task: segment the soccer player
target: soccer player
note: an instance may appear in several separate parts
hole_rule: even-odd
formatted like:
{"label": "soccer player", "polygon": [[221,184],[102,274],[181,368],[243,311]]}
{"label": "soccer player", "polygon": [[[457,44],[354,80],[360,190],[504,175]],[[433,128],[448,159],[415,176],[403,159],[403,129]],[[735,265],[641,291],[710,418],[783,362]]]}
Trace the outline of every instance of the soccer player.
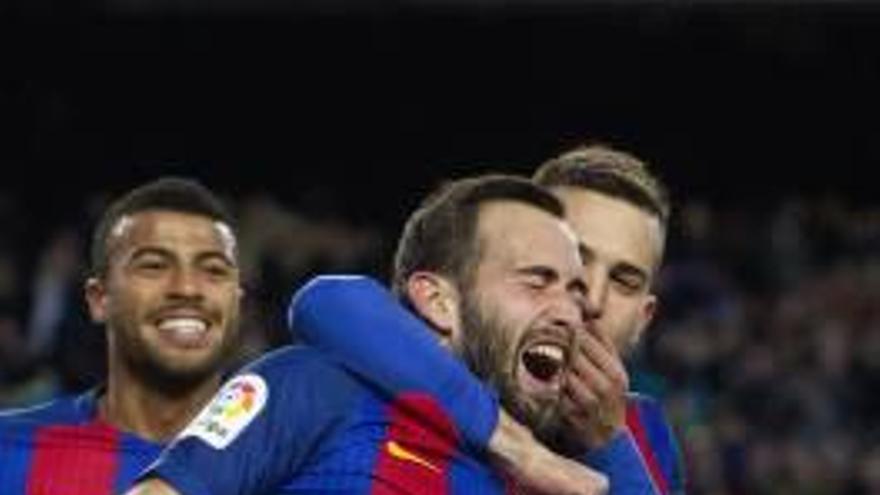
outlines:
{"label": "soccer player", "polygon": [[[629,478],[620,472],[640,468],[649,471],[655,493],[684,493],[684,470],[675,438],[658,404],[646,396],[626,393],[628,380],[620,358],[633,348],[655,313],[656,299],[650,288],[661,261],[669,210],[666,190],[641,161],[626,153],[601,146],[589,146],[570,151],[543,164],[535,174],[534,181],[551,188],[566,206],[566,217],[582,241],[585,274],[597,332],[584,332],[578,344],[580,352],[546,346],[532,355],[523,352],[523,364],[545,370],[568,368],[560,400],[564,426],[553,431],[537,430],[540,439],[558,451],[574,457],[587,456],[610,478],[612,491]],[[421,337],[417,328],[404,332],[407,318],[381,295],[381,287],[354,278],[320,280],[305,288],[291,309],[291,323],[304,338],[322,348],[370,381],[407,390],[434,390],[441,385],[455,389],[461,374],[447,374],[443,370],[455,366],[432,348],[437,344]],[[505,385],[487,364],[496,358],[497,342],[472,339],[465,340],[464,358],[479,377],[494,382],[504,395]],[[630,443],[637,445],[643,466],[604,462],[611,457],[602,452],[627,448]],[[514,416],[527,421],[517,403],[504,403]],[[397,278],[396,291],[405,295],[404,282]],[[457,424],[460,428],[469,420],[465,415]],[[419,372],[421,368],[433,369],[431,374]],[[406,271],[398,265],[398,276]]]}
{"label": "soccer player", "polygon": [[[410,218],[398,249],[397,279],[412,308],[464,361],[439,352],[455,364],[440,368],[441,376],[433,376],[433,369],[410,367],[425,382],[450,380],[456,387],[435,386],[415,393],[402,386],[369,385],[314,348],[289,348],[272,353],[235,377],[170,447],[131,494],[175,494],[198,495],[309,493],[501,493],[519,487],[543,493],[603,493],[606,480],[577,463],[537,449],[530,452],[514,446],[533,434],[510,422],[485,384],[469,378],[462,362],[484,364],[504,401],[520,415],[536,435],[549,437],[562,428],[559,399],[561,373],[542,357],[569,350],[592,323],[576,236],[563,220],[563,205],[554,195],[522,178],[491,176],[458,181],[428,198]],[[621,470],[632,478],[619,493],[650,493],[651,483],[643,469]],[[640,465],[633,447],[606,451],[608,464]],[[372,331],[380,333],[383,315],[389,314],[387,301],[371,299],[379,324]],[[471,352],[486,350],[487,342],[494,351],[482,361],[466,358]],[[307,298],[306,306],[321,305],[320,299]],[[409,325],[422,325],[410,315]]]}
{"label": "soccer player", "polygon": [[[590,301],[599,312],[597,321],[598,333],[613,344],[613,358],[619,361],[630,354],[654,317],[657,305],[654,282],[662,262],[670,212],[670,203],[667,189],[642,160],[626,152],[601,145],[577,147],[540,165],[533,178],[535,182],[551,189],[565,203],[567,219],[579,237],[584,248],[585,278],[590,288]],[[627,393],[626,381],[610,380],[611,385],[598,378],[593,384],[584,380],[579,392],[574,393],[583,413],[571,419],[586,440],[585,447],[596,447],[608,441],[609,426],[617,432],[624,424],[637,442],[657,488],[662,493],[685,493],[685,468],[673,431],[656,400],[641,394]],[[604,426],[600,418],[609,419]]]}
{"label": "soccer player", "polygon": [[164,444],[176,435],[220,388],[225,363],[236,341],[241,293],[236,240],[229,217],[214,194],[196,182],[178,178],[162,178],[135,188],[109,206],[95,229],[91,251],[92,276],[85,283],[85,296],[92,319],[105,327],[108,352],[107,383],[78,397],[64,398],[34,408],[0,414],[0,492],[12,494],[47,495],[115,495],[129,487],[137,474],[156,458]]}

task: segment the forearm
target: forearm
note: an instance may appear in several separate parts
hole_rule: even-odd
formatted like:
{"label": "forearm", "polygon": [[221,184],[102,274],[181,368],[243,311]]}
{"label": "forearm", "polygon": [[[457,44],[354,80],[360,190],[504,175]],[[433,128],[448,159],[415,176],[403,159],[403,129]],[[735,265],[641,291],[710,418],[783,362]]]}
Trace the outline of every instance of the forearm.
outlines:
{"label": "forearm", "polygon": [[493,465],[507,476],[516,489],[521,489],[527,493],[543,493],[561,495],[599,495],[608,493],[608,480],[604,475],[576,462],[553,453],[537,441],[530,430],[518,423],[502,409],[499,413],[499,419],[488,444],[488,455]]}
{"label": "forearm", "polygon": [[518,423],[501,408],[497,425],[490,438],[487,448],[488,454],[493,464],[504,471],[508,471],[513,466],[525,459],[535,440],[531,432],[526,428]]}
{"label": "forearm", "polygon": [[466,443],[477,450],[483,450],[495,425],[498,408],[496,397],[486,386],[470,373],[464,364],[439,345],[424,322],[406,310],[388,290],[371,278],[359,276],[319,276],[301,288],[293,298],[288,311],[288,324],[311,345],[334,357],[348,369],[394,398],[403,393],[424,393],[438,402],[456,426]]}
{"label": "forearm", "polygon": [[181,495],[179,492],[160,479],[156,478],[151,478],[138,483],[124,494],[127,495]]}

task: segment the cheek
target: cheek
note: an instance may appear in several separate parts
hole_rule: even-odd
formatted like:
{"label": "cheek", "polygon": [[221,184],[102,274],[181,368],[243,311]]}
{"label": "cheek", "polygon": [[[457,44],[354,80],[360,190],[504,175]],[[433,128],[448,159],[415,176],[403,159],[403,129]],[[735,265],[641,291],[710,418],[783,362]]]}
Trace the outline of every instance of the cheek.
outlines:
{"label": "cheek", "polygon": [[132,319],[137,317],[141,310],[142,304],[142,296],[127,291],[117,293],[112,297],[108,298],[107,311],[108,309],[108,316],[118,319],[122,318],[127,319]]}
{"label": "cheek", "polygon": [[641,319],[640,310],[640,304],[638,300],[620,297],[620,298],[612,300],[603,316],[605,324],[603,329],[614,342],[618,344],[629,340],[638,327]]}
{"label": "cheek", "polygon": [[237,332],[241,311],[241,292],[236,289],[231,289],[225,286],[212,288],[210,292],[206,293],[207,297],[205,304],[216,321],[232,333]]}
{"label": "cheek", "polygon": [[216,289],[213,294],[213,300],[217,301],[217,304],[222,307],[223,312],[229,315],[233,316],[238,313],[241,302],[241,294],[239,290],[226,287]]}
{"label": "cheek", "polygon": [[156,291],[142,284],[129,283],[125,288],[118,288],[108,297],[107,302],[108,314],[131,320],[140,318],[152,308],[156,299]]}
{"label": "cheek", "polygon": [[497,313],[495,319],[496,327],[495,331],[499,334],[498,338],[506,342],[510,352],[514,351],[520,341],[528,331],[531,323],[535,317],[531,312],[525,311],[516,311],[514,307],[509,310]]}

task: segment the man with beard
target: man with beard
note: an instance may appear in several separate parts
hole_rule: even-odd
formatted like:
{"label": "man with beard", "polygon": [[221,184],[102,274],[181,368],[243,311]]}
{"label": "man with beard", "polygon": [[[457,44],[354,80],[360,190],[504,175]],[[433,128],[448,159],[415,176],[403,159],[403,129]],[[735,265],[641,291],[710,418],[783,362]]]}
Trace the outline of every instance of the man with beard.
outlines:
{"label": "man with beard", "polygon": [[[654,314],[656,299],[651,287],[662,257],[669,207],[666,190],[642,161],[627,153],[602,146],[579,147],[547,162],[537,170],[534,181],[550,188],[566,206],[566,218],[580,238],[594,331],[581,333],[573,345],[543,345],[521,355],[523,364],[539,377],[564,381],[554,407],[539,408],[522,401],[505,363],[513,343],[492,332],[466,332],[457,349],[469,368],[499,391],[505,408],[532,428],[538,438],[559,453],[583,459],[610,477],[611,491],[624,490],[636,471],[647,472],[653,485],[651,493],[684,493],[684,469],[675,438],[658,404],[649,397],[628,392],[628,378],[621,360],[635,346]],[[327,278],[305,287],[291,306],[290,320],[298,335],[332,355],[364,379],[383,387],[436,394],[464,388],[467,375],[455,372],[456,366],[430,339],[420,338],[423,332],[385,293],[380,285],[361,279]],[[481,299],[472,287],[465,286],[461,300],[463,329],[487,328],[497,311],[479,308]],[[398,258],[396,293],[406,295],[400,275],[407,273],[405,261]],[[457,427],[467,430],[474,415],[452,415]],[[635,450],[637,455],[610,455]]]}
{"label": "man with beard", "polygon": [[135,478],[159,453],[164,443],[173,438],[220,388],[225,364],[236,341],[241,293],[237,248],[230,218],[216,196],[195,181],[177,178],[162,178],[135,188],[108,207],[95,230],[91,252],[92,273],[85,284],[85,296],[92,320],[105,326],[108,355],[106,384],[77,397],[63,398],[38,407],[0,414],[0,484],[4,493],[51,495],[111,495],[127,489]]}
{"label": "man with beard", "polygon": [[[273,353],[233,378],[152,467],[129,495],[251,495],[322,492],[387,494],[504,493],[513,489],[553,494],[605,492],[607,480],[585,466],[555,455],[534,442],[532,434],[500,411],[494,394],[478,381],[461,378],[468,370],[450,354],[443,354],[454,363],[446,367],[439,386],[413,393],[404,386],[370,386],[314,348],[289,348]],[[398,248],[395,280],[401,295],[451,350],[501,391],[503,402],[532,428],[548,438],[559,428],[561,373],[540,371],[573,345],[580,333],[590,332],[591,319],[576,238],[563,219],[562,203],[550,193],[526,180],[505,176],[488,176],[457,181],[430,196],[409,219]],[[381,332],[388,306],[396,307],[391,297],[364,300],[375,312],[369,323],[375,332]],[[629,471],[634,478],[619,493],[647,493],[651,484],[640,469]],[[306,289],[305,295],[337,282],[370,283],[362,278],[337,277],[320,281]],[[422,322],[398,308],[407,325],[417,327],[423,339],[431,339]],[[321,306],[322,298],[305,296],[304,306]],[[412,369],[430,383],[433,369]],[[607,455],[634,455],[636,451],[620,449]],[[451,390],[442,386],[448,379],[462,385]],[[357,325],[341,309],[340,320]]]}

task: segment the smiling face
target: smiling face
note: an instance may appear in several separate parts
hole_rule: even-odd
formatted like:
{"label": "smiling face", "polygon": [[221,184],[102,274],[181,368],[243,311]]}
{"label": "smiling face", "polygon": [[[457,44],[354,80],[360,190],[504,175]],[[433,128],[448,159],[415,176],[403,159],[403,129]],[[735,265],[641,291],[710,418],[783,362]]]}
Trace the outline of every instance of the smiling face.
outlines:
{"label": "smiling face", "polygon": [[588,285],[591,305],[600,313],[596,323],[599,330],[609,336],[621,353],[626,354],[634,347],[653,316],[656,306],[656,297],[651,291],[651,284],[662,255],[663,235],[659,219],[654,215],[624,200],[598,192],[576,187],[558,187],[553,190],[566,206],[566,218],[579,237],[584,249],[584,277]]}
{"label": "smiling face", "polygon": [[162,210],[148,210],[121,217],[113,227],[107,240],[108,269],[103,277],[89,279],[86,294],[92,319],[107,326],[111,374],[115,366],[147,381],[175,390],[217,375],[232,349],[238,333],[239,303],[241,295],[239,272],[235,254],[235,242],[229,227],[206,216]]}
{"label": "smiling face", "polygon": [[452,347],[478,377],[497,388],[506,409],[542,437],[542,431],[559,427],[558,405],[562,386],[563,370],[576,334],[585,328],[585,301],[586,287],[581,277],[582,269],[574,234],[565,223],[549,214],[525,204],[508,201],[494,201],[481,206],[477,227],[478,261],[470,282],[462,284],[460,298],[460,327],[453,332]]}

